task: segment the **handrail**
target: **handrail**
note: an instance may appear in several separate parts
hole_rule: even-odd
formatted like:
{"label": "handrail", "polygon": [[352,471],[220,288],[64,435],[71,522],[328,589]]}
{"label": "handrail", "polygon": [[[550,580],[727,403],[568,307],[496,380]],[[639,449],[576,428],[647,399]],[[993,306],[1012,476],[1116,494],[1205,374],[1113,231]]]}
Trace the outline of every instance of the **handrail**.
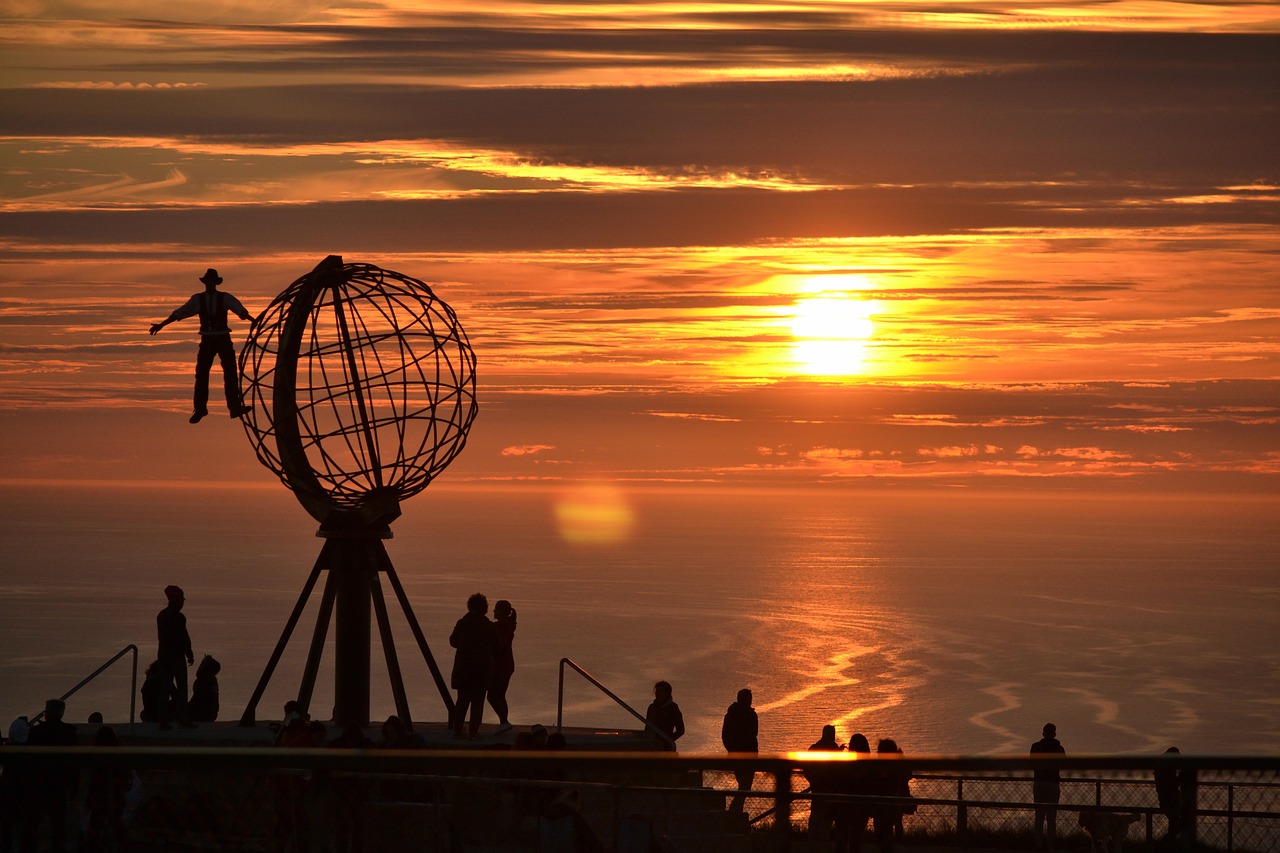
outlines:
{"label": "handrail", "polygon": [[[60,697],[59,700],[65,700],[94,679],[127,653],[132,652],[133,657],[130,696],[130,709],[129,726],[133,725],[135,718],[137,689],[138,647],[132,643],[123,648],[93,672]],[[30,724],[34,724],[44,716],[43,710],[30,718]]]}
{"label": "handrail", "polygon": [[646,729],[654,733],[662,741],[669,745],[671,749],[675,750],[675,742],[664,732],[656,728],[653,724],[584,669],[569,658],[561,658],[559,666],[559,685],[557,709],[557,730],[562,730],[565,665],[569,666],[621,707],[643,723]]}

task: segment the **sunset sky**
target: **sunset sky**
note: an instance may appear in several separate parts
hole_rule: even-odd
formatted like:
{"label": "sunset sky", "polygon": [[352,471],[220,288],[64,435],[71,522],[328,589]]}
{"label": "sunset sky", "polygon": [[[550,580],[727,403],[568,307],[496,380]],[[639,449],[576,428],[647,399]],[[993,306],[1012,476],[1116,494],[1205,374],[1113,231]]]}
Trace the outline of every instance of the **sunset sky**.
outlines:
{"label": "sunset sky", "polygon": [[[444,477],[452,483],[714,483],[800,486],[869,484],[1277,491],[1280,462],[1280,4],[1242,2],[1004,2],[412,3],[405,0],[199,0],[0,0],[0,461],[3,478],[273,482],[219,404],[200,426],[187,424],[197,327],[191,319],[148,337],[147,329],[193,293],[210,265],[254,315],[328,253],[424,279],[456,310],[478,355],[480,411],[467,449]],[[248,324],[232,322],[239,348]]]}

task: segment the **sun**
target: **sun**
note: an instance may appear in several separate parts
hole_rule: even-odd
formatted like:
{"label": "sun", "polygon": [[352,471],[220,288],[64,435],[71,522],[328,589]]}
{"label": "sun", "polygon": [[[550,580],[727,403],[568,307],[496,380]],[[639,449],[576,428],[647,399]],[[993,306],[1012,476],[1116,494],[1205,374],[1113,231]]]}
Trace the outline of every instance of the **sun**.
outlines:
{"label": "sun", "polygon": [[791,325],[793,359],[802,370],[810,375],[831,376],[857,375],[865,372],[868,353],[868,344],[875,331],[873,320],[876,303],[843,293],[821,292],[800,297],[795,304]]}

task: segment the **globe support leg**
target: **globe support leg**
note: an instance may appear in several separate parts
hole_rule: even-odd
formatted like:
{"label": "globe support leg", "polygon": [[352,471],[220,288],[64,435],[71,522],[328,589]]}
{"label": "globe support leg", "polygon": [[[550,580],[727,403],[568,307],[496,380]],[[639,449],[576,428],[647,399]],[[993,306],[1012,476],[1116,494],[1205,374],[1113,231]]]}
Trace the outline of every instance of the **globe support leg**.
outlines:
{"label": "globe support leg", "polygon": [[331,622],[334,628],[334,698],[333,721],[340,726],[352,720],[367,725],[370,713],[370,662],[373,619],[376,619],[397,714],[412,729],[412,719],[380,576],[386,574],[443,701],[448,719],[452,717],[454,702],[379,535],[375,531],[365,535],[328,536],[239,724],[253,726],[257,707],[322,572],[327,574],[297,698],[302,709],[309,710]]}

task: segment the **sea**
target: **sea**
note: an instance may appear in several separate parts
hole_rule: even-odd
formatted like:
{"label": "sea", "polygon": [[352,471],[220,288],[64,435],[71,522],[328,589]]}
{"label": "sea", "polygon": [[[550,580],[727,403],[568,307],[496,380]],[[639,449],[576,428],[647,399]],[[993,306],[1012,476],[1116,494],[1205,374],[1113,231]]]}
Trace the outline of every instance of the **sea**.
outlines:
{"label": "sea", "polygon": [[[436,485],[406,503],[385,544],[433,656],[447,675],[453,657],[447,638],[472,592],[510,601],[517,610],[516,671],[508,696],[516,725],[637,728],[631,713],[561,661],[571,660],[642,715],[658,679],[671,682],[686,723],[681,753],[720,753],[720,720],[741,687],[753,690],[764,752],[804,749],[833,723],[842,743],[853,733],[894,738],[907,753],[938,755],[1023,754],[1050,721],[1070,754],[1148,754],[1175,745],[1192,755],[1280,754],[1280,497],[1268,495],[773,489],[738,490],[708,486],[620,489],[627,525],[614,537],[573,537],[562,526],[562,487]],[[139,648],[139,679],[155,653],[155,619],[168,584],[182,586],[195,653],[219,659],[221,719],[238,719],[278,642],[323,544],[312,520],[280,484],[0,482],[0,717],[34,714],[130,644]],[[397,651],[414,720],[441,721],[445,708],[404,616],[387,589]],[[312,595],[256,710],[259,720],[278,719],[297,691],[321,596]],[[93,710],[118,723],[129,720],[133,655],[128,654],[68,699],[67,719],[82,723]],[[375,720],[395,711],[375,629],[371,708]],[[332,704],[332,648],[327,650],[310,710],[322,720]]]}

